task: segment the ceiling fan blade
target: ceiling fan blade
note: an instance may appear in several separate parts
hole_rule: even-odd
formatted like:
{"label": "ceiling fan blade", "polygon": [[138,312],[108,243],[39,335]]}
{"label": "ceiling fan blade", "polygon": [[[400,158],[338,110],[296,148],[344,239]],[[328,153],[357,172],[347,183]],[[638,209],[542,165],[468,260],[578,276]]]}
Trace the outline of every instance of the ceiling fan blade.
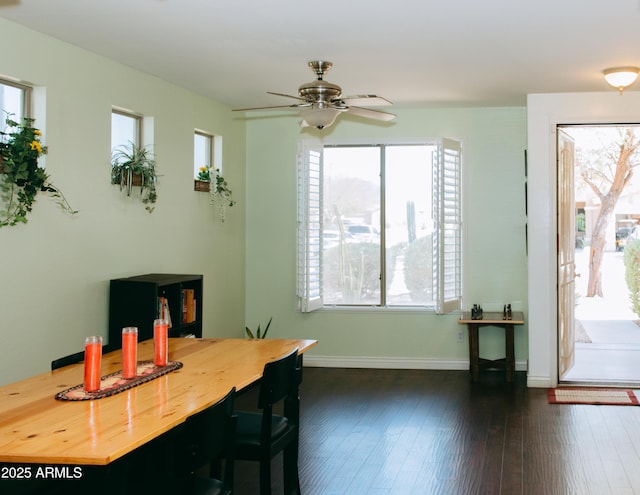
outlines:
{"label": "ceiling fan blade", "polygon": [[285,94],[281,93],[271,92],[266,92],[268,94],[290,98],[303,102],[298,104],[269,106],[237,109],[232,110],[234,111],[243,111],[260,110],[267,109],[290,108],[304,108],[312,105],[312,102],[300,97]]}
{"label": "ceiling fan blade", "polygon": [[305,102],[307,102],[307,100],[303,98],[296,96],[280,93],[273,92],[269,92],[268,90],[267,94],[268,94],[285,97],[294,99],[299,100]]}
{"label": "ceiling fan blade", "polygon": [[338,98],[346,104],[350,106],[354,105],[357,106],[383,106],[392,105],[392,102],[382,97],[375,95],[355,95]]}
{"label": "ceiling fan blade", "polygon": [[312,104],[310,103],[306,104],[306,103],[302,104],[280,105],[275,106],[257,107],[250,108],[232,109],[232,111],[243,111],[262,110],[271,109],[288,108],[292,108],[296,109],[299,108],[303,108]]}
{"label": "ceiling fan blade", "polygon": [[362,117],[367,118],[383,121],[389,121],[395,119],[396,115],[391,113],[358,107],[351,106],[348,108],[348,112],[354,115]]}

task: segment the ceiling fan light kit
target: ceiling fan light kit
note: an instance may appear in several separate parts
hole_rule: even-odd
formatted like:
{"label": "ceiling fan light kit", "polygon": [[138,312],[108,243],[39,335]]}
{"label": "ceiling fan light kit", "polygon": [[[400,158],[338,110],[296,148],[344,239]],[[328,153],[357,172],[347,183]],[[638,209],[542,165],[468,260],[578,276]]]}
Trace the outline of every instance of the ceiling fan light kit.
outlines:
{"label": "ceiling fan light kit", "polygon": [[606,69],[602,72],[607,83],[613,87],[619,90],[620,94],[627,88],[635,82],[640,71],[640,68],[628,66],[629,67],[618,67]]}
{"label": "ceiling fan light kit", "polygon": [[313,108],[301,111],[301,116],[303,120],[301,125],[304,127],[309,126],[321,129],[332,125],[341,111],[337,109],[325,107],[326,108]]}
{"label": "ceiling fan light kit", "polygon": [[298,104],[238,109],[233,111],[245,111],[281,108],[293,108],[298,109],[302,118],[301,126],[306,127],[310,126],[322,130],[332,125],[341,113],[350,112],[354,115],[380,121],[389,121],[395,118],[394,114],[361,107],[366,106],[374,106],[391,105],[391,102],[384,98],[373,95],[342,96],[342,89],[339,85],[323,80],[324,76],[333,64],[327,61],[310,61],[307,66],[316,74],[316,80],[301,85],[298,90],[298,96],[272,92],[267,93],[274,95],[298,100]]}

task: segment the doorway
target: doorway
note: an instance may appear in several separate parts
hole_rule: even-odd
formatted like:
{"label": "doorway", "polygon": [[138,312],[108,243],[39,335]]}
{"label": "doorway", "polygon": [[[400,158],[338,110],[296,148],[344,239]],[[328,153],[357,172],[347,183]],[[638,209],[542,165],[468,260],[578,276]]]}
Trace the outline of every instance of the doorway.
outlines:
{"label": "doorway", "polygon": [[[640,126],[628,125],[558,125],[558,245],[559,375],[560,382],[577,384],[640,385],[640,330],[637,304],[634,310],[626,278],[625,251],[633,252],[633,242],[640,244]],[[561,137],[566,135],[570,146]]]}

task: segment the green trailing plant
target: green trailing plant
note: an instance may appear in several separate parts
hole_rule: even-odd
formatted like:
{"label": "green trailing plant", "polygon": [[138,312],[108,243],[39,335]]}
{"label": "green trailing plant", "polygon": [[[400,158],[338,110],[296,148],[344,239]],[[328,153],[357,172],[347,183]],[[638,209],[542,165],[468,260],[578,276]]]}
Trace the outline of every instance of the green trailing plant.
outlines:
{"label": "green trailing plant", "polygon": [[224,222],[226,217],[226,207],[232,207],[235,203],[232,197],[232,192],[229,187],[228,183],[221,173],[220,169],[207,166],[199,167],[199,172],[196,179],[205,182],[209,182],[210,201],[213,206],[217,207],[221,221]]}
{"label": "green trailing plant", "polygon": [[259,324],[257,328],[255,334],[252,331],[249,327],[245,327],[245,331],[248,338],[253,339],[255,338],[260,339],[264,339],[266,336],[273,318],[271,317],[268,322],[263,332],[261,334],[261,328]]}
{"label": "green trailing plant", "polygon": [[227,207],[231,207],[236,203],[232,198],[232,193],[226,180],[222,175],[219,169],[215,169],[211,168],[210,171],[211,180],[210,191],[211,202],[218,210],[221,222],[225,221]]}
{"label": "green trailing plant", "polygon": [[222,175],[219,169],[208,166],[202,166],[199,169],[196,181],[209,183],[207,189],[201,188],[196,182],[196,190],[204,191],[208,190],[210,194],[210,201],[213,206],[217,208],[221,221],[224,222],[226,217],[226,207],[232,207],[235,203],[232,197],[232,193],[226,180]]}
{"label": "green trailing plant", "polygon": [[39,157],[47,153],[47,147],[40,142],[41,132],[36,128],[32,126],[34,119],[25,117],[21,123],[12,120],[9,113],[5,120],[5,126],[0,132],[0,202],[0,227],[11,226],[21,223],[27,223],[27,214],[31,212],[38,192],[49,192],[62,209],[71,214],[78,213],[69,204],[60,189],[53,185],[45,169],[38,164]]}
{"label": "green trailing plant", "polygon": [[[133,187],[140,187],[140,192],[145,209],[150,213],[154,210],[157,199],[157,192],[156,187],[157,181],[156,162],[152,152],[146,146],[139,146],[132,142],[130,142],[125,145],[120,146],[113,152],[112,157],[111,184],[119,185],[121,191],[126,191],[127,197],[131,195]],[[134,183],[138,180],[138,184]]]}

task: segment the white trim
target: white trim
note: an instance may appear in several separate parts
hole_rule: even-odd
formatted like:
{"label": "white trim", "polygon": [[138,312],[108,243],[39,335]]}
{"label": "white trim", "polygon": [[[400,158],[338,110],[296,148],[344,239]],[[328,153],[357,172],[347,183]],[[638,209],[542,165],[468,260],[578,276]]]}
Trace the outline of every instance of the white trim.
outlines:
{"label": "white trim", "polygon": [[[413,369],[436,370],[469,370],[469,360],[451,360],[432,358],[405,358],[399,357],[395,358],[383,357],[351,356],[336,356],[304,355],[304,366],[309,367],[342,368],[385,369]],[[527,366],[526,361],[516,361],[516,371],[527,371]]]}
{"label": "white trim", "polygon": [[[462,207],[461,184],[462,180],[461,163],[461,146],[459,142],[443,138],[438,145],[436,164],[437,172],[434,176],[433,184],[434,212],[436,220],[435,241],[435,248],[437,260],[437,281],[436,314],[445,314],[460,310],[461,305],[462,289]],[[453,261],[447,261],[447,254],[453,249],[455,253]]]}
{"label": "white trim", "polygon": [[554,388],[557,384],[552,382],[548,376],[535,376],[529,375],[527,378],[527,388]]}
{"label": "white trim", "polygon": [[623,98],[615,91],[597,93],[530,94],[527,99],[528,215],[528,319],[529,387],[557,386],[558,380],[558,367],[557,352],[558,342],[557,319],[557,276],[556,171],[556,127],[563,124],[636,123],[640,120],[640,93],[634,91],[625,93]]}
{"label": "white trim", "polygon": [[309,140],[299,142],[298,160],[298,174],[297,181],[298,185],[297,264],[298,287],[297,292],[300,310],[305,313],[321,309],[323,305],[322,282],[322,222],[323,218],[322,189],[322,160],[323,156],[321,143]]}
{"label": "white trim", "polygon": [[386,146],[409,145],[416,145],[435,146],[440,142],[440,138],[436,137],[431,137],[417,136],[412,138],[410,137],[395,137],[373,138],[338,138],[329,136],[324,139],[324,146],[378,146],[382,145]]}

